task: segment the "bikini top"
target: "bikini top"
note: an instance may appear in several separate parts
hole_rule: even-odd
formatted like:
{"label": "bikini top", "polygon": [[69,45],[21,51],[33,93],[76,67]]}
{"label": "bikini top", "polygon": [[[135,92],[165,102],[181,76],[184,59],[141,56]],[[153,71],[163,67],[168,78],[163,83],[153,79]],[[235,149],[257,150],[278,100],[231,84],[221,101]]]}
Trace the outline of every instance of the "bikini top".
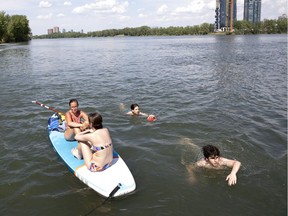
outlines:
{"label": "bikini top", "polygon": [[98,151],[99,151],[103,150],[112,146],[112,143],[109,144],[104,146],[96,146],[92,145],[91,148],[91,149],[93,152],[94,153]]}

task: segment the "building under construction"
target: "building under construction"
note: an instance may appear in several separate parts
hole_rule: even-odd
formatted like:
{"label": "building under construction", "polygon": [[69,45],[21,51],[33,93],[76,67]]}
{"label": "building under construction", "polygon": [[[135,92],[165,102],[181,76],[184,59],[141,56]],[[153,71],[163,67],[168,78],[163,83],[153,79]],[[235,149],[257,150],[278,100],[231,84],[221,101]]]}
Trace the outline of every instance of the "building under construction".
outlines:
{"label": "building under construction", "polygon": [[237,19],[237,0],[216,0],[215,20],[215,32],[223,31],[226,32],[233,32],[233,24]]}

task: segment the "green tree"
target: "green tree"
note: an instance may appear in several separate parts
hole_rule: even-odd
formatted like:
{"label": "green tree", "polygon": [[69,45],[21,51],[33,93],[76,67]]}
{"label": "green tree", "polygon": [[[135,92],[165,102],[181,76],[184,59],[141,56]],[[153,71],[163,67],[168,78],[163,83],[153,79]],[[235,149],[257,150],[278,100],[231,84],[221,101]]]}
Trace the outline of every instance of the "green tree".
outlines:
{"label": "green tree", "polygon": [[29,22],[25,15],[12,15],[10,19],[7,28],[7,33],[9,41],[16,42],[28,41],[30,38],[31,31],[29,26]]}
{"label": "green tree", "polygon": [[7,31],[7,17],[5,16],[5,12],[4,11],[0,12],[0,44],[2,40],[3,40],[4,36]]}
{"label": "green tree", "polygon": [[234,27],[236,35],[237,34],[249,34],[253,33],[253,24],[251,22],[244,20],[240,21],[238,21],[234,22]]}
{"label": "green tree", "polygon": [[287,33],[287,16],[288,15],[284,14],[278,18],[277,23],[277,33]]}
{"label": "green tree", "polygon": [[3,11],[1,12],[0,13],[0,42],[18,42],[27,41],[31,39],[31,30],[29,26],[29,22],[26,17],[27,16],[17,15],[9,16]]}
{"label": "green tree", "polygon": [[276,20],[272,20],[264,19],[263,25],[263,29],[266,33],[271,34],[276,33],[276,31],[277,25]]}
{"label": "green tree", "polygon": [[204,23],[200,25],[200,34],[205,35],[209,33],[210,31],[210,24],[208,23]]}

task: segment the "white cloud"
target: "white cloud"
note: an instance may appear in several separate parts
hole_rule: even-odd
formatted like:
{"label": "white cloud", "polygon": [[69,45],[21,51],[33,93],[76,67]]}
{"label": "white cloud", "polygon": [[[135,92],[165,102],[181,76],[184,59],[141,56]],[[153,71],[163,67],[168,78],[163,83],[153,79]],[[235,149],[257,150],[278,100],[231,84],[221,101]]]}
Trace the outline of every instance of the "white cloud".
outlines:
{"label": "white cloud", "polygon": [[62,13],[60,13],[55,16],[57,17],[62,17],[66,16]]}
{"label": "white cloud", "polygon": [[140,18],[144,18],[148,16],[149,15],[146,15],[142,13],[138,14],[139,19]]}
{"label": "white cloud", "polygon": [[63,5],[68,6],[72,5],[73,4],[69,1],[65,1],[63,4]]}
{"label": "white cloud", "polygon": [[128,1],[126,1],[121,4],[116,4],[116,5],[112,7],[112,11],[118,13],[122,13],[126,12],[126,8],[127,9],[129,5]]}
{"label": "white cloud", "polygon": [[74,8],[72,12],[77,14],[81,14],[90,12],[99,13],[125,13],[129,5],[128,1],[123,2],[119,2],[115,0],[100,0],[94,3],[86,4],[82,6]]}
{"label": "white cloud", "polygon": [[279,0],[277,3],[277,7],[279,8],[278,11],[278,13],[282,15],[282,14],[286,14],[287,16],[287,1],[285,0]]}
{"label": "white cloud", "polygon": [[287,14],[287,1],[285,0],[278,0],[271,3],[270,0],[262,0],[261,7],[261,20],[268,19],[276,19],[283,14]]}
{"label": "white cloud", "polygon": [[39,3],[39,7],[42,8],[48,8],[52,6],[52,4],[47,1],[42,1]]}
{"label": "white cloud", "polygon": [[53,17],[53,13],[49,13],[48,15],[41,15],[37,16],[37,19],[45,20],[50,19]]}
{"label": "white cloud", "polygon": [[204,9],[205,5],[205,3],[201,0],[193,0],[191,3],[184,7],[177,7],[175,10],[176,13],[199,13]]}
{"label": "white cloud", "polygon": [[119,20],[121,21],[125,21],[130,20],[131,17],[127,16],[119,16]]}
{"label": "white cloud", "polygon": [[72,13],[81,14],[82,14],[89,10],[89,5],[85,5],[83,6],[74,8],[72,12]]}
{"label": "white cloud", "polygon": [[[210,1],[207,5],[209,6],[206,8],[211,9],[215,10],[216,6],[216,0],[214,0]],[[238,0],[238,1],[239,1],[240,0]]]}
{"label": "white cloud", "polygon": [[168,7],[165,3],[164,5],[162,5],[158,8],[157,13],[158,14],[162,14],[168,11]]}

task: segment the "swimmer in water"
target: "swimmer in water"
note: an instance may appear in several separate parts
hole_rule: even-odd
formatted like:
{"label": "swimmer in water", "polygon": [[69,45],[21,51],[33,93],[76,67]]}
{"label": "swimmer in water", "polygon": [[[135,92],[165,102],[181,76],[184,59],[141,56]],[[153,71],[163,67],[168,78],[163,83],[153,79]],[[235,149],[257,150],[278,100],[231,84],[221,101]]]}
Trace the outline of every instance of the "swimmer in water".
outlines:
{"label": "swimmer in water", "polygon": [[218,148],[212,145],[207,145],[202,148],[202,149],[204,157],[195,163],[196,164],[191,166],[187,169],[190,171],[195,167],[199,167],[211,169],[223,169],[227,167],[232,169],[230,173],[226,178],[226,182],[227,181],[229,186],[235,185],[237,182],[237,178],[236,174],[240,168],[241,164],[239,161],[225,158],[220,156],[220,152]]}

